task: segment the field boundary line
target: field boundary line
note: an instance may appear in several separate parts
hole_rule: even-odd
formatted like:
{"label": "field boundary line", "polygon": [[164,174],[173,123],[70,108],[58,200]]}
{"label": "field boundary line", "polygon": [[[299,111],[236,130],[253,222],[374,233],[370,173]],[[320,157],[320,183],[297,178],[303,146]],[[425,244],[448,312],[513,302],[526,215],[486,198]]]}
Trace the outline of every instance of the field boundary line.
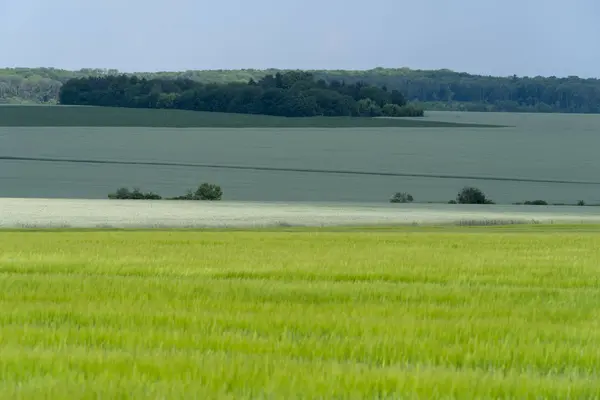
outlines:
{"label": "field boundary line", "polygon": [[176,162],[138,161],[102,160],[40,157],[0,156],[0,160],[9,161],[20,161],[24,162],[28,161],[58,163],[56,162],[71,163],[102,164],[117,165],[169,166],[172,167],[187,167],[221,169],[247,170],[262,171],[287,172],[295,172],[329,174],[356,175],[381,176],[406,177],[413,177],[439,179],[456,179],[490,181],[500,181],[542,183],[568,184],[591,185],[600,185],[599,181],[563,180],[509,177],[482,176],[472,175],[459,175],[435,173],[388,172],[368,171],[324,169],[273,167],[220,164],[186,163]]}

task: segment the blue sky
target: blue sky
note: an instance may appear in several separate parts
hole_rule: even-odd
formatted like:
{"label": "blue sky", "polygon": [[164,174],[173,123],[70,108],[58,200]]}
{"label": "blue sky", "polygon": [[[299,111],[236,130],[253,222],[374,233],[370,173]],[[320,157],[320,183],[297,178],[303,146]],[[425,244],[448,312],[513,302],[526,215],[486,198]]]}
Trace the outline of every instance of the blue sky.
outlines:
{"label": "blue sky", "polygon": [[600,0],[574,0],[570,2],[553,0],[369,0],[305,0],[301,1],[243,0],[206,1],[200,0],[0,0],[0,63],[1,67],[115,68],[124,71],[261,68],[339,69],[367,69],[377,67],[404,67],[428,69],[447,68],[460,71],[497,75],[542,75],[600,77]]}

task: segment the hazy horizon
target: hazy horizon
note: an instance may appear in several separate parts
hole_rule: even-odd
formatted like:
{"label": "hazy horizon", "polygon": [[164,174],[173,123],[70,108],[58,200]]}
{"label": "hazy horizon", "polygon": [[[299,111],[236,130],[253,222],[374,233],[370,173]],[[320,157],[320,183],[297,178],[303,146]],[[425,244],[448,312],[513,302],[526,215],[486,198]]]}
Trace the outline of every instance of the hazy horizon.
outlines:
{"label": "hazy horizon", "polygon": [[190,0],[173,0],[167,4],[154,0],[105,0],[101,3],[84,0],[0,0],[0,14],[4,16],[0,37],[19,40],[3,40],[0,67],[43,67],[76,70],[84,68],[116,69],[122,72],[146,72],[196,70],[279,69],[329,69],[364,70],[376,68],[447,69],[459,72],[497,76],[558,76],[600,77],[600,55],[594,51],[596,37],[600,37],[600,3],[593,0],[576,0],[568,5],[557,0],[503,1],[490,0],[484,4],[475,0],[460,0],[460,7],[442,0],[424,0],[412,3],[395,0],[374,0],[366,7],[358,7],[351,2],[306,0],[302,3],[282,4],[269,0],[256,0],[250,4],[239,0],[219,4]]}
{"label": "hazy horizon", "polygon": [[600,77],[592,76],[570,75],[521,75],[517,74],[499,75],[484,73],[474,71],[454,70],[445,67],[435,68],[413,68],[409,66],[389,67],[374,66],[374,67],[360,69],[346,68],[327,69],[323,68],[278,68],[274,67],[258,68],[225,68],[203,69],[188,69],[152,70],[148,69],[140,70],[125,70],[109,67],[99,67],[89,66],[73,69],[42,65],[40,66],[0,66],[0,69],[29,69],[44,68],[61,70],[75,72],[85,69],[115,70],[119,73],[131,74],[142,73],[171,73],[191,71],[241,71],[245,70],[249,71],[284,70],[321,71],[367,71],[379,68],[390,69],[409,69],[415,71],[422,70],[420,71],[448,70],[458,73],[468,73],[471,75],[475,75],[497,77],[510,77],[514,75],[518,77],[540,77],[547,78],[551,77],[562,78],[566,78],[574,76],[583,79],[600,79]]}

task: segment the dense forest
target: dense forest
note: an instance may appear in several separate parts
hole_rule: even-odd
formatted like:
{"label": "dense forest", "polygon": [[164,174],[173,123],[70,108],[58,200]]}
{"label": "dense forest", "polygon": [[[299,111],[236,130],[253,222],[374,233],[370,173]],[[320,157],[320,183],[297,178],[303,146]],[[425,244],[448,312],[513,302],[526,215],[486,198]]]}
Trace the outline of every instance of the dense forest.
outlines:
{"label": "dense forest", "polygon": [[312,74],[307,72],[292,71],[273,75],[267,75],[257,81],[251,78],[247,83],[203,83],[188,79],[148,78],[123,75],[111,75],[99,77],[86,77],[74,78],[64,83],[59,92],[59,103],[66,105],[107,106],[118,107],[174,109],[200,111],[268,115],[291,117],[331,116],[392,117],[412,117],[423,116],[423,110],[407,104],[403,95],[398,91],[374,86],[359,82],[348,84],[337,81],[316,80]]}
{"label": "dense forest", "polygon": [[[600,113],[600,80],[574,77],[495,77],[455,72],[447,70],[413,70],[405,68],[395,69],[377,68],[365,71],[325,70],[310,71],[316,79],[330,82],[334,80],[350,84],[361,82],[401,92],[408,102],[415,102],[429,110],[519,111],[536,112]],[[118,70],[83,69],[75,72],[49,68],[15,69],[0,69],[0,103],[56,103],[62,85],[70,79],[81,77],[119,75]],[[266,76],[288,71],[247,69],[249,70],[222,70],[143,73],[128,74],[149,79],[169,79],[180,78],[202,83],[247,83],[251,79],[258,81]]]}

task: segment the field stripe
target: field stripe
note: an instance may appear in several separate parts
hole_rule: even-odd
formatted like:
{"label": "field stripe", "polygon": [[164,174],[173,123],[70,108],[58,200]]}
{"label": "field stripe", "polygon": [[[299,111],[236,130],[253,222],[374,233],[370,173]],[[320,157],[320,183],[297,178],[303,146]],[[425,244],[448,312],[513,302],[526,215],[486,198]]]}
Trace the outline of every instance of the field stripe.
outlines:
{"label": "field stripe", "polygon": [[184,163],[176,162],[136,161],[105,160],[77,159],[34,157],[6,156],[0,156],[0,160],[13,161],[29,161],[59,163],[75,163],[98,164],[127,165],[165,166],[176,167],[188,167],[222,169],[266,171],[315,173],[322,174],[364,175],[377,176],[412,177],[444,179],[457,179],[491,181],[499,181],[564,184],[600,185],[600,181],[564,180],[508,177],[446,174],[436,173],[386,172],[347,170],[296,168],[253,166],[218,164]]}

